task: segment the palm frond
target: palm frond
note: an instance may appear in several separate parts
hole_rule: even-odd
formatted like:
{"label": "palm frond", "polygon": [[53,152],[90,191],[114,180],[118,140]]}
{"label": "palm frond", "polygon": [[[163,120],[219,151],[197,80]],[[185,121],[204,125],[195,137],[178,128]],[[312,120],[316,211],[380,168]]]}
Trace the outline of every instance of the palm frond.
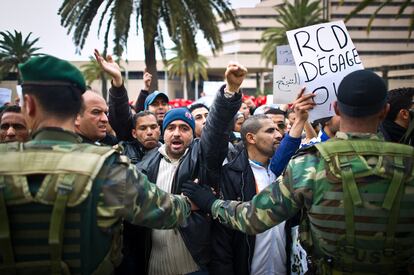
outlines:
{"label": "palm frond", "polygon": [[276,20],[282,27],[269,28],[262,33],[261,41],[264,45],[262,51],[261,58],[265,61],[267,66],[269,63],[276,64],[276,47],[280,45],[288,44],[288,40],[286,34],[287,31],[324,22],[321,16],[323,8],[319,7],[319,1],[300,0],[297,4],[286,2],[282,5],[275,8],[276,13],[277,15]]}

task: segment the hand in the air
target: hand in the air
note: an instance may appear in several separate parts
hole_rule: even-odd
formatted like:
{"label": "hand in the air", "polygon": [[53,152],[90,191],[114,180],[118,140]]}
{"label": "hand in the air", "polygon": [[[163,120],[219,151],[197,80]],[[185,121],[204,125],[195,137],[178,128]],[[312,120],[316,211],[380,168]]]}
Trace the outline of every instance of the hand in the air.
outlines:
{"label": "hand in the air", "polygon": [[94,55],[96,60],[102,69],[112,77],[113,84],[116,88],[121,86],[123,82],[121,72],[121,70],[119,66],[113,59],[111,55],[107,55],[107,58],[102,57],[97,49],[94,50]]}

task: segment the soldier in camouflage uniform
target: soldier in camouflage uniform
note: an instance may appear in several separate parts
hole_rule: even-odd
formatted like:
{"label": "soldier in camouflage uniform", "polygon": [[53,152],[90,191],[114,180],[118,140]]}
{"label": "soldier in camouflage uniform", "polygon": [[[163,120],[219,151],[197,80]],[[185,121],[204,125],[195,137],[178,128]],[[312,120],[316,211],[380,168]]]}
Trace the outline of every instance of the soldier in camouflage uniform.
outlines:
{"label": "soldier in camouflage uniform", "polygon": [[290,162],[281,182],[277,182],[262,191],[249,202],[228,201],[216,200],[207,189],[189,182],[183,185],[183,192],[204,211],[211,212],[213,217],[222,223],[249,234],[256,234],[262,232],[291,217],[301,210],[307,211],[302,222],[301,239],[312,258],[313,267],[309,271],[318,274],[408,274],[408,268],[413,265],[414,245],[414,182],[413,175],[414,151],[411,146],[385,142],[377,133],[379,123],[387,114],[389,107],[386,101],[386,88],[383,80],[371,71],[361,70],[352,73],[345,77],[339,86],[337,102],[333,105],[340,118],[340,130],[334,139],[318,144],[301,152]]}
{"label": "soldier in camouflage uniform", "polygon": [[32,131],[32,140],[26,143],[11,143],[0,145],[0,274],[95,274],[110,274],[116,264],[120,262],[120,228],[122,217],[133,223],[154,228],[172,228],[183,223],[190,214],[190,205],[184,197],[163,192],[150,182],[126,158],[110,147],[101,147],[88,144],[80,144],[80,137],[74,133],[74,121],[81,105],[81,96],[85,89],[85,83],[80,71],[68,62],[50,56],[34,57],[19,67],[23,81],[23,93],[24,99],[23,112],[28,126]]}

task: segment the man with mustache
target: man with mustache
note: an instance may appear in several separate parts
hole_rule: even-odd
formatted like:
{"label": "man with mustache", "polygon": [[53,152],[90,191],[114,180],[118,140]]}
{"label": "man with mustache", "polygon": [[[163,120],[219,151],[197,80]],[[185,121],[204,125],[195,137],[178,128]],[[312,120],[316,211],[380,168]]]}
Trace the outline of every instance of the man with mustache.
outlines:
{"label": "man with mustache", "polygon": [[157,122],[155,114],[149,111],[142,111],[133,115],[133,120],[135,123],[134,127],[131,132],[134,139],[133,141],[122,141],[120,144],[123,146],[125,155],[130,158],[131,162],[135,164],[141,160],[147,152],[151,150],[160,146],[162,144],[159,142],[160,134],[160,128]]}
{"label": "man with mustache", "polygon": [[108,126],[108,107],[104,99],[101,95],[94,91],[89,89],[82,95],[83,101],[80,111],[75,121],[75,130],[78,135],[80,135],[85,143],[113,145],[117,144],[115,136],[111,139],[107,134]]}
{"label": "man with mustache", "polygon": [[[241,103],[241,95],[239,88],[247,72],[246,68],[236,63],[230,63],[227,68],[225,74],[226,85],[220,89],[211,108],[200,139],[195,138],[195,121],[188,108],[178,108],[170,110],[165,116],[163,122],[163,133],[165,143],[158,150],[154,150],[147,154],[137,165],[138,169],[143,172],[163,190],[176,194],[181,194],[181,184],[187,180],[198,178],[200,183],[209,184],[218,182],[218,177],[228,150],[229,126],[234,116],[240,107]],[[145,234],[140,234],[142,239],[141,244],[147,244],[140,259],[145,259],[147,269],[138,274],[187,274],[195,272],[205,273],[206,268],[210,258],[210,228],[209,217],[197,211],[191,214],[186,225],[181,227],[177,230],[162,231],[145,229]]]}
{"label": "man with mustache", "polygon": [[[243,124],[241,130],[241,137],[244,147],[239,153],[234,160],[224,166],[220,179],[220,192],[225,200],[249,201],[256,194],[276,180],[300,145],[303,128],[308,116],[308,110],[313,109],[312,95],[303,95],[303,89],[294,103],[294,108],[297,118],[290,132],[282,138],[283,134],[271,117],[265,114],[250,116]],[[255,236],[251,236],[225,227],[218,222],[214,222],[212,237],[213,248],[212,261],[209,268],[210,274],[286,274],[286,258],[285,223],[275,227]]]}

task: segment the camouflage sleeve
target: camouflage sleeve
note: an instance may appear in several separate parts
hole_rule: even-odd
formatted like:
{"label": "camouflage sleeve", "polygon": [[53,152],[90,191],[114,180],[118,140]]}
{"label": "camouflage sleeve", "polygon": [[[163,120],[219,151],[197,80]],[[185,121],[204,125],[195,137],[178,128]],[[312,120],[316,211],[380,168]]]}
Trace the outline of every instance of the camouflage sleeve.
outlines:
{"label": "camouflage sleeve", "polygon": [[305,169],[306,159],[300,157],[290,161],[282,180],[274,183],[259,193],[249,202],[230,201],[216,200],[212,207],[213,218],[217,219],[222,223],[234,229],[239,230],[248,234],[258,234],[272,227],[293,216],[303,207],[309,198],[312,199],[312,186],[314,177],[312,175],[314,170]]}
{"label": "camouflage sleeve", "polygon": [[191,212],[190,206],[184,196],[170,194],[161,190],[154,184],[149,181],[145,175],[141,173],[132,165],[126,167],[123,165],[116,165],[108,169],[108,173],[109,183],[102,185],[101,201],[98,205],[98,224],[102,227],[109,227],[119,220],[120,217],[124,218],[134,224],[152,228],[163,229],[172,228],[184,223]]}

